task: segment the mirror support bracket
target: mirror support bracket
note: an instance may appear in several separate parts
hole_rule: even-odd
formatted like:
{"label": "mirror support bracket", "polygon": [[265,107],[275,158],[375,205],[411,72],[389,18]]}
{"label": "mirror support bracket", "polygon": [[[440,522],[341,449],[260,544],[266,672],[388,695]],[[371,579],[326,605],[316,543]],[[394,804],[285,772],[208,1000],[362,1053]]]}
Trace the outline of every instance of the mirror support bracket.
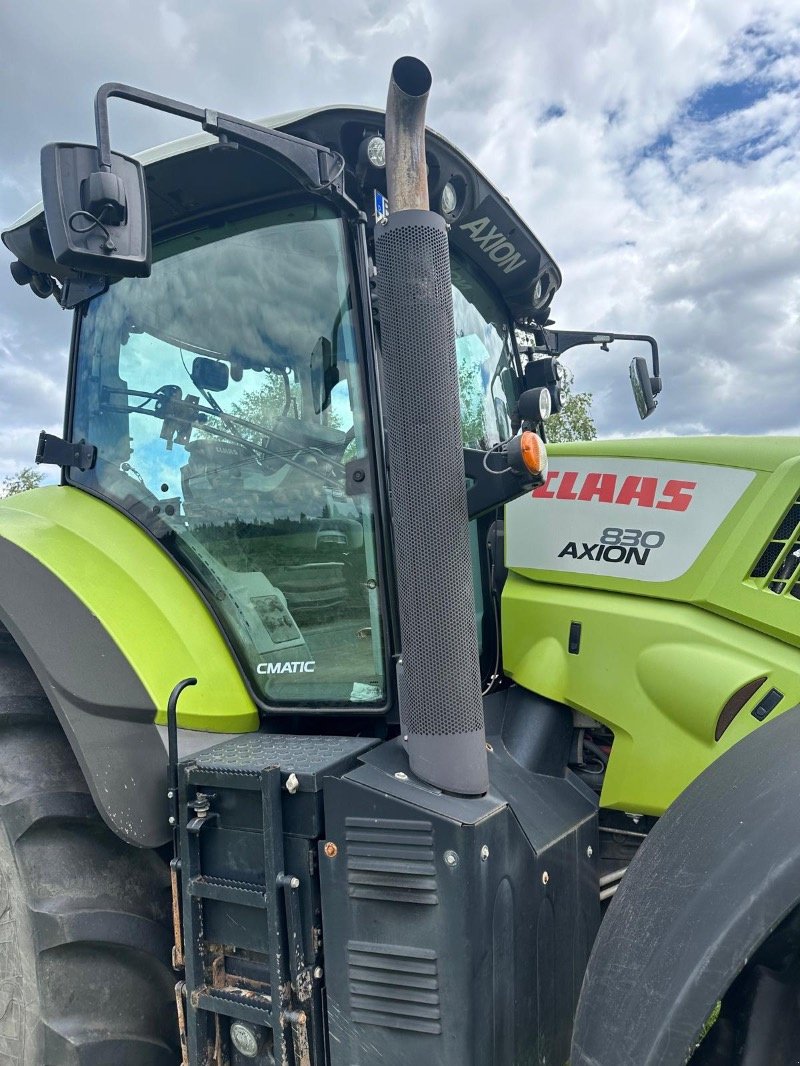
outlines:
{"label": "mirror support bracket", "polygon": [[538,483],[531,478],[518,473],[510,467],[504,470],[491,473],[487,472],[484,462],[486,452],[464,448],[465,477],[472,482],[467,492],[468,515],[470,520],[497,508],[533,489]]}
{"label": "mirror support bracket", "polygon": [[594,331],[579,331],[551,330],[543,328],[533,332],[538,341],[541,337],[543,346],[549,354],[559,356],[572,347],[583,345],[599,344],[603,350],[608,350],[608,345],[616,340],[637,341],[648,344],[651,350],[652,372],[650,380],[653,396],[659,395],[662,387],[660,372],[658,346],[656,341],[652,336]]}
{"label": "mirror support bracket", "polygon": [[201,108],[120,83],[110,82],[101,86],[95,97],[95,119],[97,138],[99,170],[107,172],[111,170],[111,156],[108,111],[108,99],[116,97],[197,122],[208,132],[265,155],[285,170],[308,192],[332,192],[344,199],[344,161],[342,157],[321,145],[218,112]]}
{"label": "mirror support bracket", "polygon": [[39,437],[35,460],[36,464],[53,465],[63,468],[76,467],[82,471],[92,469],[96,463],[97,455],[97,447],[82,440],[76,443],[70,442],[42,430]]}

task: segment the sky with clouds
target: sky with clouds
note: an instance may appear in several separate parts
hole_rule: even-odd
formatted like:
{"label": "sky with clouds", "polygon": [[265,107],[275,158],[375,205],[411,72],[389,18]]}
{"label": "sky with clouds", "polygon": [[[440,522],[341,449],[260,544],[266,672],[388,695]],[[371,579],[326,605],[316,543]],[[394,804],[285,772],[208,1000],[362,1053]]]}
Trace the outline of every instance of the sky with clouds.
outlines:
{"label": "sky with clouds", "polygon": [[[0,145],[0,222],[8,225],[39,198],[39,148],[51,140],[93,141],[93,93],[103,81],[121,81],[249,119],[328,102],[383,105],[391,62],[402,53],[419,54],[434,72],[428,123],[462,147],[509,198],[554,255],[565,277],[553,311],[558,327],[654,333],[661,349],[664,396],[645,428],[652,433],[800,433],[800,411],[796,392],[800,327],[800,0],[560,0],[552,4],[439,0],[340,0],[336,5],[299,0],[287,5],[269,0],[114,0],[74,0],[68,5],[28,0],[0,7],[0,95],[3,105]],[[71,316],[19,287],[0,269],[0,476],[31,462],[39,428],[59,431]],[[630,351],[612,347],[607,355],[594,348],[569,353],[577,387],[593,391],[595,417],[602,436],[642,432],[626,380]],[[195,130],[183,122],[116,102],[111,113],[113,147],[129,153]]]}

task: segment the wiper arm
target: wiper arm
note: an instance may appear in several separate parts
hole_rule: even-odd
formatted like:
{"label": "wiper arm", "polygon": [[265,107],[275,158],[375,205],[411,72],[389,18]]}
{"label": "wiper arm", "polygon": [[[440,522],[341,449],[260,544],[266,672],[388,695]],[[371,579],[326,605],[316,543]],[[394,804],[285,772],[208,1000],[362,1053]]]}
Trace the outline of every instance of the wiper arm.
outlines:
{"label": "wiper arm", "polygon": [[[202,426],[204,431],[217,438],[245,447],[262,456],[273,459],[278,458],[283,462],[317,478],[338,489],[343,488],[343,482],[288,456],[276,456],[268,449],[238,434],[231,433],[203,421]],[[226,419],[262,434],[266,433],[299,450],[313,453],[313,449],[305,448],[289,438],[268,431],[254,423],[225,413]],[[163,422],[164,413],[150,409],[143,405],[136,406],[126,405],[109,405],[115,412],[146,414]],[[163,398],[157,394],[134,390],[106,388],[106,395],[122,395],[156,401]],[[222,417],[211,408],[204,408],[201,404],[191,405],[191,417],[198,413],[210,415],[217,418]],[[344,465],[324,457],[324,461],[344,472]],[[185,420],[195,424],[197,419],[190,417]]]}

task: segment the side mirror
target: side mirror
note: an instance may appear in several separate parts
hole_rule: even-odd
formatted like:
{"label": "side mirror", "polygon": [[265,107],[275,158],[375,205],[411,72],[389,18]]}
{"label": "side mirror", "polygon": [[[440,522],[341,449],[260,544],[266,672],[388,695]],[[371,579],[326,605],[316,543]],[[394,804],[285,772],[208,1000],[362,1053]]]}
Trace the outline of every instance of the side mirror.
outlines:
{"label": "side mirror", "polygon": [[630,376],[632,388],[640,417],[643,421],[656,409],[657,401],[654,396],[647,360],[643,357],[639,356],[633,358],[630,365]]}
{"label": "side mirror", "polygon": [[45,219],[54,258],[58,263],[84,273],[114,278],[149,276],[151,268],[151,241],[148,202],[143,165],[138,161],[115,152],[110,153],[110,169],[98,166],[98,147],[67,143],[55,143],[44,146],[41,153],[42,190]]}
{"label": "side mirror", "polygon": [[193,382],[201,391],[216,392],[226,391],[229,383],[229,373],[228,366],[223,362],[198,355],[194,360],[192,365],[191,378]]}
{"label": "side mirror", "polygon": [[[656,396],[662,391],[658,346],[654,338],[648,335],[549,330],[544,328],[533,332],[538,344],[532,351],[542,353],[546,358],[535,359],[525,366],[525,377],[528,387],[545,384],[550,388],[553,401],[553,413],[558,413],[561,408],[557,377],[554,369],[548,371],[548,364],[555,368],[558,356],[576,346],[598,344],[603,351],[608,351],[610,344],[616,341],[644,342],[650,346],[652,362],[652,375],[648,370],[646,360],[642,357],[635,357],[630,365],[630,377],[640,417],[645,420],[657,407]],[[549,380],[552,376],[553,384]]]}

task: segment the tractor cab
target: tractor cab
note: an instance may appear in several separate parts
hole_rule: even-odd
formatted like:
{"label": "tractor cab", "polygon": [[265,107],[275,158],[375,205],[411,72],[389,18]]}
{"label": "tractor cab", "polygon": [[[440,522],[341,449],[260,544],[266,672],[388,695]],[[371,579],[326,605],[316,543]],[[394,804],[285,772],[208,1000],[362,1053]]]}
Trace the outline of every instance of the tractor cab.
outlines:
{"label": "tractor cab", "polygon": [[[54,207],[34,211],[3,235],[17,259],[15,277],[77,309],[69,388],[66,439],[86,442],[92,460],[64,467],[64,481],[114,504],[142,525],[187,573],[224,629],[257,704],[274,709],[384,714],[391,700],[387,681],[394,626],[387,528],[380,501],[386,493],[380,434],[380,323],[375,300],[374,236],[389,216],[383,112],[341,106],[262,122],[239,144],[232,135],[191,137],[152,151],[136,162],[109,154],[124,183],[132,167],[147,190],[152,252],[143,244],[142,259],[114,265],[122,246],[106,204],[73,211],[64,226],[65,253],[52,236]],[[460,152],[428,130],[426,152],[429,197],[448,226],[463,445],[475,451],[498,448],[519,429],[518,398],[525,384],[514,324],[546,320],[561,274],[547,252],[504,199]],[[297,174],[287,169],[285,142],[328,146],[327,177],[315,188],[298,188]],[[66,165],[95,167],[94,154],[79,146],[48,147],[63,206]],[[486,662],[494,659],[496,636],[479,585],[483,554],[473,530],[478,617],[486,620]],[[101,260],[110,233],[118,248]],[[118,194],[98,179],[99,196]],[[437,508],[438,486],[432,483],[429,506]],[[136,186],[125,191],[131,216]],[[259,150],[251,141],[278,138]],[[425,374],[413,386],[425,394]]]}

